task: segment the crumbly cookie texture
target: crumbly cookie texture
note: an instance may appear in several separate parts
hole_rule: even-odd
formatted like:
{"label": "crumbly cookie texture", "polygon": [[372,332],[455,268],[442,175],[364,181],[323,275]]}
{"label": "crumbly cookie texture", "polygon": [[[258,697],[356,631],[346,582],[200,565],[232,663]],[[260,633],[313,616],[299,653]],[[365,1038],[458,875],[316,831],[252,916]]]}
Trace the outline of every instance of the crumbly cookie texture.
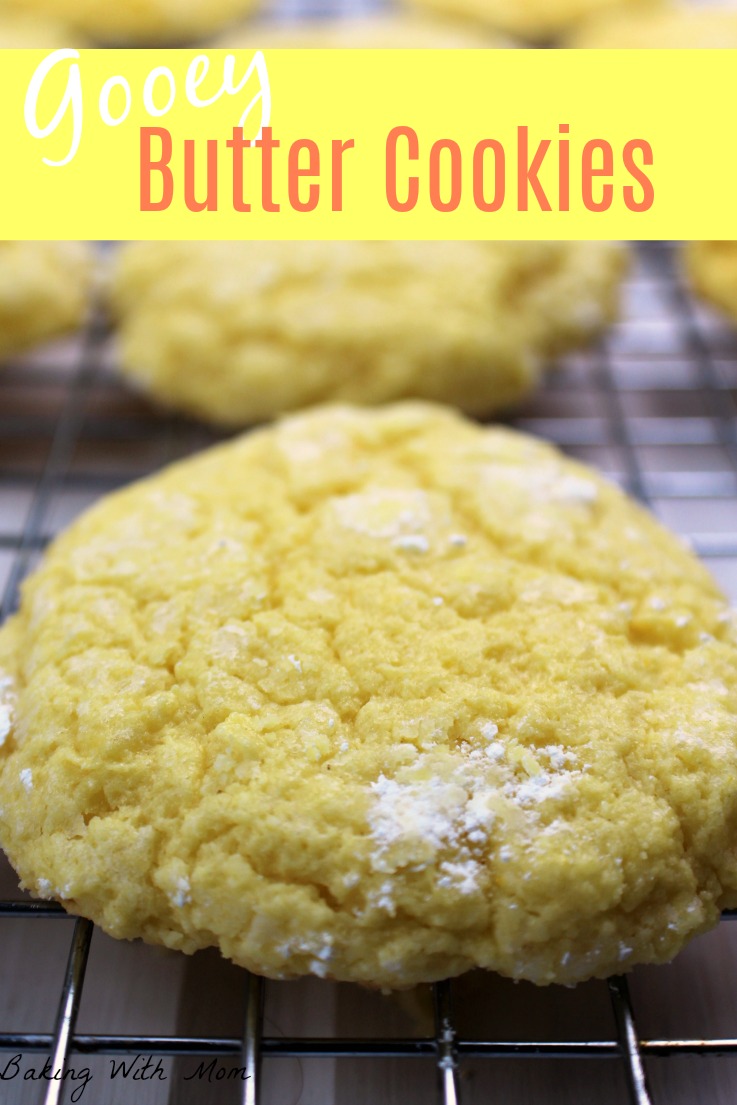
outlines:
{"label": "crumbly cookie texture", "polygon": [[662,6],[662,0],[409,0],[412,4],[420,8],[471,20],[532,42],[538,42],[550,39],[572,30],[582,21],[595,14],[617,10],[628,13]]}
{"label": "crumbly cookie texture", "polygon": [[569,42],[570,46],[580,48],[621,48],[625,49],[652,48],[737,48],[737,11],[733,8],[681,6],[674,5],[651,9],[607,12],[584,23]]}
{"label": "crumbly cookie texture", "polygon": [[94,272],[94,252],[87,243],[46,241],[0,241],[0,357],[15,353],[75,328],[83,322],[89,306]]}
{"label": "crumbly cookie texture", "polygon": [[686,272],[696,292],[730,315],[733,320],[737,320],[737,241],[695,241],[685,244],[683,251],[683,255]]}
{"label": "crumbly cookie texture", "polygon": [[476,414],[511,405],[535,388],[546,357],[589,339],[614,316],[626,253],[613,243],[465,242],[146,242],[122,247],[113,279],[113,307],[119,325],[119,358],[122,371],[163,403],[223,425],[244,425],[328,400],[371,404],[411,397],[447,401]]}
{"label": "crumbly cookie texture", "polygon": [[210,945],[255,972],[282,979],[306,973],[397,989],[480,966],[539,983],[578,981],[673,957],[687,939],[716,922],[721,907],[737,905],[737,642],[730,612],[708,574],[681,543],[601,477],[535,439],[504,429],[483,429],[431,404],[402,404],[377,411],[328,407],[248,435],[166,470],[101,502],[58,539],[24,589],[20,611],[0,633],[0,838],[25,887],[95,920],[116,937],[140,937],[189,952]]}
{"label": "crumbly cookie texture", "polygon": [[249,47],[275,48],[408,48],[504,48],[512,45],[511,40],[488,29],[474,26],[466,22],[419,12],[396,10],[358,17],[327,18],[288,22],[253,21],[228,30],[216,44],[219,48],[238,49]]}
{"label": "crumbly cookie texture", "polygon": [[32,48],[55,49],[70,47],[82,48],[88,45],[83,35],[67,25],[52,18],[40,18],[31,16],[24,10],[7,9],[0,3],[0,49],[21,49]]}
{"label": "crumbly cookie texture", "polygon": [[[198,37],[212,34],[251,11],[256,5],[255,0],[129,0],[116,4],[101,0],[0,0],[0,11],[11,15],[20,14],[39,23],[48,19],[65,23],[100,43],[111,44],[152,44],[173,45],[189,42]],[[45,40],[38,45],[47,46]]]}

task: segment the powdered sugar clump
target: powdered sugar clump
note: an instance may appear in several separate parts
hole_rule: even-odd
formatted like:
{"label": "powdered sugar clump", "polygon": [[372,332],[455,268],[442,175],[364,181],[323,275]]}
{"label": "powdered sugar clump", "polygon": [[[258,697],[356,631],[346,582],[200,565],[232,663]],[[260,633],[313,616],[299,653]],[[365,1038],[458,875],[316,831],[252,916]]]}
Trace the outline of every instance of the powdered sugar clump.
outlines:
{"label": "powdered sugar clump", "polygon": [[306,970],[318,977],[324,978],[329,972],[328,962],[333,955],[333,936],[329,933],[314,933],[304,936],[295,936],[288,939],[274,950],[283,960],[288,960],[295,956],[310,956]]}
{"label": "powdered sugar clump", "polygon": [[[393,874],[400,870],[420,870],[439,861],[440,885],[453,888],[463,895],[479,890],[483,868],[476,851],[486,845],[496,816],[489,803],[495,792],[464,758],[459,757],[457,768],[447,776],[428,772],[431,758],[423,754],[401,780],[381,776],[370,787],[373,799],[368,819],[375,848],[371,859],[373,870]],[[371,904],[392,914],[395,908],[392,895],[393,887],[391,880],[385,880],[378,893],[370,896]]]}
{"label": "powdered sugar clump", "polygon": [[180,908],[191,902],[191,889],[189,881],[186,877],[178,877],[176,885],[176,891],[170,895],[170,902],[176,907]]}
{"label": "powdered sugar clump", "polygon": [[12,712],[10,704],[0,703],[0,748],[4,744],[11,730],[12,724]]}
{"label": "powdered sugar clump", "polygon": [[457,863],[446,861],[440,864],[442,874],[438,884],[442,887],[451,887],[462,894],[470,894],[479,889],[479,876],[482,870],[480,864],[476,861],[472,859]]}
{"label": "powdered sugar clump", "polygon": [[370,785],[375,801],[369,817],[373,838],[377,846],[373,864],[376,870],[393,870],[395,864],[386,860],[386,853],[399,844],[408,862],[429,861],[437,851],[448,845],[457,847],[462,829],[469,796],[466,790],[454,780],[449,781],[437,776],[405,782],[386,778],[382,773],[377,782]]}
{"label": "powdered sugar clump", "polygon": [[553,491],[554,498],[563,502],[585,504],[595,503],[598,498],[598,488],[593,481],[581,477],[570,475],[565,475],[554,484]]}
{"label": "powdered sugar clump", "polygon": [[547,799],[562,797],[567,789],[570,781],[570,775],[556,775],[546,772],[542,772],[522,782],[507,782],[502,789],[503,794],[521,806],[527,806]]}
{"label": "powdered sugar clump", "polygon": [[423,554],[428,552],[431,547],[427,538],[420,534],[408,534],[395,537],[392,542],[393,546],[404,551]]}
{"label": "powdered sugar clump", "polygon": [[14,683],[12,679],[8,676],[0,675],[0,747],[3,746],[12,728],[15,702]]}
{"label": "powdered sugar clump", "polygon": [[[575,753],[556,743],[532,749],[494,739],[499,727],[487,720],[476,729],[488,743],[484,746],[464,741],[459,750],[449,754],[425,753],[393,779],[383,774],[369,786],[371,801],[368,818],[373,848],[371,863],[374,871],[394,874],[436,866],[441,887],[451,887],[461,894],[470,894],[481,889],[485,865],[494,844],[493,829],[503,838],[511,825],[517,835],[533,832],[539,817],[536,808],[542,802],[564,796],[575,779],[582,777]],[[395,909],[392,880],[385,880],[380,889],[369,895],[369,904],[392,914]],[[500,862],[508,862],[513,854],[508,845],[502,843],[497,854]]]}
{"label": "powdered sugar clump", "polygon": [[433,521],[433,514],[426,491],[411,489],[372,488],[359,493],[350,494],[334,500],[334,509],[340,524],[346,529],[378,539],[398,540],[423,534]]}

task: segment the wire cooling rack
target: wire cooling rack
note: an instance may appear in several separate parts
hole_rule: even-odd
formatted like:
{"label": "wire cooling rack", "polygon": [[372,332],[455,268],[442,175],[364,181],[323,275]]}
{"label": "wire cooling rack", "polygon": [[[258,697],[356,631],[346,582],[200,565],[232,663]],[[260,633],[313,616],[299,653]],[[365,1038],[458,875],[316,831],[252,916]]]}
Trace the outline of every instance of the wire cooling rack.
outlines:
{"label": "wire cooling rack", "polygon": [[[49,940],[47,922],[72,929],[60,989],[42,998],[41,1005],[58,1004],[57,1018],[42,1031],[19,1030],[15,1018],[18,965],[2,958],[11,946],[0,935],[0,1100],[14,1103],[86,1101],[96,1105],[142,1100],[143,1082],[83,1085],[71,1078],[93,1057],[134,1057],[138,1066],[167,1057],[169,1085],[156,1100],[176,1105],[225,1101],[247,1105],[311,1105],[414,1100],[397,1079],[397,1063],[423,1085],[421,1100],[431,1100],[433,1069],[438,1102],[574,1102],[571,1087],[584,1087],[584,1101],[677,1104],[737,1102],[737,1078],[729,1057],[737,1055],[737,1011],[728,974],[737,961],[736,927],[722,925],[702,960],[689,962],[690,948],[673,965],[633,974],[633,999],[624,977],[595,984],[611,1003],[607,1017],[592,1016],[585,986],[568,993],[557,987],[546,1033],[536,1010],[543,992],[487,976],[439,984],[419,998],[405,1021],[414,1031],[343,1036],[362,1000],[359,990],[345,986],[335,1029],[318,1037],[283,1030],[264,1010],[265,995],[292,1007],[306,996],[298,984],[266,982],[233,968],[227,986],[240,988],[240,1024],[230,1033],[180,1031],[107,1033],[80,1031],[77,1023],[94,926],[85,920],[69,918],[57,905],[23,899],[19,892],[0,903],[0,928],[22,921],[25,953],[32,962]],[[597,348],[567,358],[513,422],[608,472],[693,543],[730,595],[737,600],[737,338],[728,325],[692,300],[680,276],[676,246],[659,243],[638,246],[626,288],[623,319]],[[110,339],[103,321],[95,318],[79,337],[4,368],[0,375],[0,618],[7,616],[17,603],[18,587],[50,538],[99,495],[210,443],[214,436],[200,425],[158,413],[116,380]],[[666,1005],[688,1009],[709,972],[712,989],[723,987],[728,1022],[721,1033],[643,1033],[639,1022],[649,994],[660,986]],[[527,1081],[518,1073],[531,1059],[568,1068],[568,1083]],[[307,1063],[332,1064],[343,1072],[327,1096],[304,1079]],[[271,1072],[291,1059],[300,1061],[300,1083],[286,1094],[270,1089]],[[172,1063],[186,1059],[213,1075],[172,1085]],[[109,949],[88,971],[88,987],[106,983]],[[213,961],[200,974],[198,1002],[212,981]],[[331,984],[316,981],[307,999],[317,1005]],[[496,1031],[484,1031],[482,1014],[496,1009]],[[373,1079],[380,1061],[393,1073],[384,1084]],[[703,1065],[684,1074],[683,1059],[696,1056]],[[562,999],[567,1003],[567,1032],[561,1030]],[[321,1024],[308,1007],[301,1023]],[[664,1067],[678,1071],[668,1082]],[[719,1056],[719,1072],[707,1063]],[[528,1032],[515,1031],[515,1017]]]}

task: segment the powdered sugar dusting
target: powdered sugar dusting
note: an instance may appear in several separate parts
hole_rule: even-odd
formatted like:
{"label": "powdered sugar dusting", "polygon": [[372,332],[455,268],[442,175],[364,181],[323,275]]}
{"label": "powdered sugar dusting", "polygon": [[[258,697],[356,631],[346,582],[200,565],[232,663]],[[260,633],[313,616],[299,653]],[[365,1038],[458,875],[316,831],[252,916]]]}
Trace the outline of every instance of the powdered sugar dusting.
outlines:
{"label": "powdered sugar dusting", "polygon": [[189,881],[186,877],[178,877],[176,884],[176,889],[174,893],[170,895],[170,901],[175,907],[180,908],[191,902],[191,889]]}
{"label": "powdered sugar dusting", "polygon": [[11,677],[0,673],[0,747],[3,746],[12,729],[15,705],[15,684]]}
{"label": "powdered sugar dusting", "polygon": [[11,730],[12,724],[12,712],[9,704],[0,703],[0,748],[4,744]]}
{"label": "powdered sugar dusting", "polygon": [[593,481],[581,477],[570,475],[565,475],[554,484],[554,497],[560,501],[569,503],[586,505],[594,503],[598,498],[598,488]]}
{"label": "powdered sugar dusting", "polygon": [[275,948],[275,952],[284,960],[289,960],[296,956],[308,958],[306,968],[309,973],[321,978],[326,977],[329,972],[328,964],[334,953],[333,944],[333,936],[329,933],[309,933],[305,935],[293,936]]}
{"label": "powdered sugar dusting", "polygon": [[521,806],[528,806],[541,801],[564,796],[571,779],[571,775],[554,775],[547,772],[542,772],[523,782],[507,782],[503,788],[503,794]]}
{"label": "powdered sugar dusting", "polygon": [[[374,846],[371,863],[374,870],[392,876],[403,871],[419,871],[436,863],[439,871],[439,885],[466,896],[482,889],[483,867],[478,849],[486,847],[495,816],[488,803],[494,792],[470,768],[465,759],[459,757],[457,769],[445,777],[435,772],[430,774],[433,765],[430,756],[422,755],[412,767],[404,770],[402,780],[381,777],[369,787],[374,801],[369,813],[369,823]],[[368,904],[393,916],[396,910],[393,878],[386,878],[375,893],[369,895]]]}
{"label": "powdered sugar dusting", "polygon": [[[534,838],[540,816],[536,808],[544,801],[565,797],[575,780],[583,775],[574,752],[556,743],[534,749],[493,739],[497,732],[496,724],[487,720],[478,725],[478,731],[487,744],[465,742],[451,755],[426,752],[392,779],[383,774],[369,786],[371,798],[368,819],[373,846],[371,865],[374,870],[391,875],[433,866],[438,870],[438,885],[464,895],[482,890],[488,857],[496,851],[500,863],[510,862],[513,850],[502,842],[511,828],[521,844]],[[390,877],[369,895],[369,905],[393,914],[395,885]]]}
{"label": "powdered sugar dusting", "polygon": [[457,831],[457,827],[468,797],[463,788],[438,776],[415,782],[401,783],[382,775],[370,788],[377,799],[369,817],[373,837],[378,847],[378,854],[374,866],[378,869],[388,869],[382,865],[381,855],[397,843],[407,844],[412,851],[422,850],[427,858],[443,846]]}
{"label": "powdered sugar dusting", "polygon": [[433,522],[433,514],[427,493],[421,490],[376,488],[335,499],[333,505],[339,523],[346,529],[375,538],[392,540],[396,543],[409,537],[423,536],[425,531]]}
{"label": "powdered sugar dusting", "polygon": [[392,542],[393,546],[404,551],[423,554],[428,552],[430,548],[429,540],[424,536],[417,534],[408,534],[394,538]]}
{"label": "powdered sugar dusting", "polygon": [[577,763],[577,755],[562,746],[552,744],[539,749],[537,755],[548,758],[551,766],[557,770],[562,770]]}
{"label": "powdered sugar dusting", "polygon": [[479,879],[482,869],[479,863],[472,859],[457,863],[447,861],[441,862],[440,869],[442,874],[438,884],[443,887],[450,887],[462,894],[469,894],[479,890]]}

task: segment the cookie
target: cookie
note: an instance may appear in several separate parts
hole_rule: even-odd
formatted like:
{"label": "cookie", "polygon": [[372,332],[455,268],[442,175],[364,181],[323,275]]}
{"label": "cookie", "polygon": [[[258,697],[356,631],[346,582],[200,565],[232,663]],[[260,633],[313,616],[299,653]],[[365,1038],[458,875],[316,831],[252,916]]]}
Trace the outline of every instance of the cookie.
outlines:
{"label": "cookie", "polygon": [[609,243],[415,242],[376,241],[338,242],[202,242],[142,242],[122,248],[113,282],[113,309],[118,321],[120,367],[125,374],[164,404],[223,425],[244,425],[329,399],[372,404],[409,396],[448,401],[476,414],[512,405],[536,386],[546,356],[590,338],[614,315],[624,260],[622,249]]}
{"label": "cookie", "polygon": [[83,323],[88,309],[93,277],[94,255],[90,245],[80,242],[32,241],[0,241],[0,357],[8,356],[73,329]]}
{"label": "cookie", "polygon": [[660,7],[660,0],[411,0],[415,6],[456,17],[468,19],[532,42],[546,41],[570,31],[587,18],[600,12],[611,11],[634,12]]}
{"label": "cookie", "polygon": [[737,11],[733,8],[673,6],[650,10],[608,12],[584,24],[573,37],[569,45],[578,48],[653,48],[737,48]]}
{"label": "cookie", "polygon": [[414,49],[419,48],[504,48],[513,45],[508,38],[463,22],[416,12],[398,10],[356,17],[346,16],[287,22],[252,22],[230,30],[215,44],[220,48],[233,49],[256,47],[264,49],[293,48],[313,49],[340,48]]}
{"label": "cookie", "polygon": [[169,46],[188,43],[199,37],[213,34],[234,20],[244,16],[256,6],[256,0],[134,0],[113,5],[105,0],[2,0],[0,9],[10,15],[20,14],[27,20],[38,21],[39,31],[48,19],[65,23],[97,42],[111,45],[158,44]]}
{"label": "cookie", "polygon": [[696,292],[731,316],[733,320],[737,320],[737,241],[695,241],[686,244],[683,253],[686,271]]}
{"label": "cookie", "polygon": [[95,921],[115,937],[142,938],[188,952],[214,944],[237,963],[275,979],[308,974],[398,989],[479,966],[538,983],[570,983],[673,957],[687,939],[717,922],[721,907],[737,905],[737,635],[729,610],[710,577],[683,545],[612,485],[546,444],[508,429],[478,427],[432,404],[402,404],[377,411],[329,407],[254,432],[165,470],[100,502],[55,542],[23,591],[21,610],[0,632],[0,838],[25,887]]}
{"label": "cookie", "polygon": [[26,14],[22,11],[6,10],[0,5],[0,49],[24,49],[28,48],[57,49],[70,47],[81,48],[87,45],[82,35],[68,26],[51,18],[35,18]]}

